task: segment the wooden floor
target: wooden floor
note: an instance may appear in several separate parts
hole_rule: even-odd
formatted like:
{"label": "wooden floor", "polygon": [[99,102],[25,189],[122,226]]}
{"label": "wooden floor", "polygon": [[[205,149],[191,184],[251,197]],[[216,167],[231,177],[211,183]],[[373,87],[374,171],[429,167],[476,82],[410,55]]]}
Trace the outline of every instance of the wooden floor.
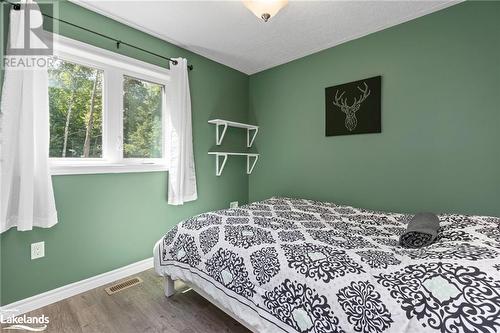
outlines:
{"label": "wooden floor", "polygon": [[193,291],[179,292],[167,299],[163,293],[163,280],[151,269],[136,275],[143,279],[143,283],[109,296],[104,290],[105,286],[91,290],[45,307],[29,313],[28,315],[38,316],[42,314],[49,317],[50,323],[46,332],[62,332],[66,333],[87,332],[111,333],[116,332],[122,333],[131,332],[164,332],[181,333],[204,332],[246,332],[250,332],[240,324]]}

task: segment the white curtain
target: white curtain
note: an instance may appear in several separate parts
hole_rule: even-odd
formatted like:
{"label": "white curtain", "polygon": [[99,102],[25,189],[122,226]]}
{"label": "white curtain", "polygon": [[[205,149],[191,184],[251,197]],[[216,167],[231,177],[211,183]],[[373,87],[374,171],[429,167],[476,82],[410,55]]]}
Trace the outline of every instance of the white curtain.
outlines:
{"label": "white curtain", "polygon": [[[50,227],[57,223],[57,217],[48,160],[49,148],[49,115],[48,92],[48,75],[46,69],[13,69],[6,68],[3,85],[1,100],[1,113],[0,140],[1,164],[0,233],[14,227],[18,230],[30,230],[34,227]],[[23,10],[10,10],[9,44],[17,49],[23,45],[25,27]],[[38,39],[31,39],[31,48],[44,47]],[[31,11],[31,18],[42,19],[41,13]]]}
{"label": "white curtain", "polygon": [[167,88],[167,113],[168,117],[167,124],[167,146],[169,162],[168,199],[168,203],[172,205],[181,205],[185,202],[192,201],[197,199],[197,190],[193,148],[190,93],[188,75],[187,60],[182,58],[176,58],[177,64],[170,66],[171,80]]}

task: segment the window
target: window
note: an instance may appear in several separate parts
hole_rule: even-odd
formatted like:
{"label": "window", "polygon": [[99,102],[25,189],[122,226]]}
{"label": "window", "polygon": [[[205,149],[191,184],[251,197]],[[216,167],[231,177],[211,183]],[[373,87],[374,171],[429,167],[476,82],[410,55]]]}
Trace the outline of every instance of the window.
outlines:
{"label": "window", "polygon": [[163,87],[157,84],[126,76],[124,79],[123,88],[124,93],[123,102],[124,108],[123,121],[124,141],[123,154],[125,158],[161,158],[163,149],[162,103]]}
{"label": "window", "polygon": [[48,71],[49,77],[50,138],[50,148],[49,157],[94,158],[102,158],[102,82],[103,72],[98,69],[59,60],[52,64]]}
{"label": "window", "polygon": [[169,78],[168,70],[62,37],[57,37],[56,55],[58,59],[49,69],[50,143],[49,155],[53,174],[64,174],[155,171],[166,170],[165,137],[165,109],[166,89]]}

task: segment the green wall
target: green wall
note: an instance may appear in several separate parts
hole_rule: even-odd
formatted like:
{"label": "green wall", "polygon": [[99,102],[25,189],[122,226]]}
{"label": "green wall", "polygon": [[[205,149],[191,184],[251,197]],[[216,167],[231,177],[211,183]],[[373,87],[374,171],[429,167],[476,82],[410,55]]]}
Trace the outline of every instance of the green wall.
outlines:
{"label": "green wall", "polygon": [[[258,166],[249,178],[249,200],[253,201],[275,195],[286,195],[333,201],[363,207],[406,212],[425,211],[474,213],[500,216],[500,2],[466,2],[415,20],[297,60],[251,76],[249,119],[261,125],[256,144],[261,156]],[[331,86],[382,74],[382,133],[334,137],[324,137],[325,104],[324,89]]]}
{"label": "green wall", "polygon": [[[8,231],[1,235],[1,304],[6,304],[73,282],[111,270],[151,256],[154,243],[172,226],[182,219],[201,212],[228,207],[230,201],[246,202],[248,197],[248,179],[245,171],[246,166],[244,158],[233,158],[229,160],[221,177],[216,177],[214,157],[206,153],[215,144],[215,128],[206,122],[213,117],[223,117],[239,121],[246,121],[248,102],[248,76],[239,72],[177,47],[67,2],[60,2],[59,7],[61,18],[108,34],[166,56],[186,57],[195,69],[189,73],[192,102],[194,146],[199,199],[183,206],[168,206],[166,200],[167,172],[62,176],[53,176],[57,209],[59,214],[59,223],[51,229],[37,229],[29,232]],[[113,43],[61,24],[60,31],[63,35],[111,50],[116,51]],[[34,261],[30,261],[30,242],[46,241],[46,257]],[[165,66],[165,61],[122,47],[120,53],[159,65]],[[245,145],[245,132],[236,130],[229,130],[225,142],[230,145]],[[7,26],[6,14],[2,12],[3,22]]]}

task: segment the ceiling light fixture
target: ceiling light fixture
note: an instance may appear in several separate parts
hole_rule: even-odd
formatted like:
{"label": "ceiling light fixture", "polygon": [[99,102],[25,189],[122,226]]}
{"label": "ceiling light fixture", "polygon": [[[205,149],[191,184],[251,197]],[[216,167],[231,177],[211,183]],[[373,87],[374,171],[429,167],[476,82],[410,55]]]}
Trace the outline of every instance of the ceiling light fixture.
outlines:
{"label": "ceiling light fixture", "polygon": [[287,5],[288,0],[243,0],[244,5],[258,17],[262,19],[265,23],[272,17],[276,15],[281,9]]}

